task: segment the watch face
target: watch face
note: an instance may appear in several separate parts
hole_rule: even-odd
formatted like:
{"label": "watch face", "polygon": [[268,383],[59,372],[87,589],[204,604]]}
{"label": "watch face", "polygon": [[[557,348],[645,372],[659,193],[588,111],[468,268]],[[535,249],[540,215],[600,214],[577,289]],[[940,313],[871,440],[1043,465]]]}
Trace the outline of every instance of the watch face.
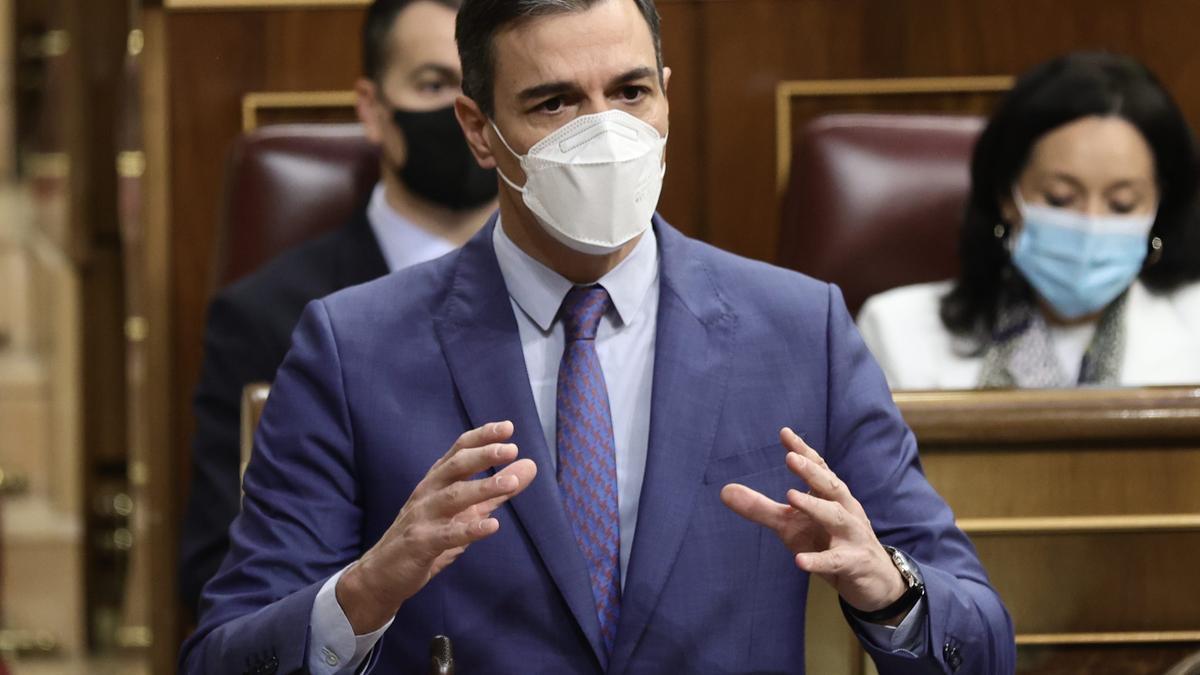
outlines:
{"label": "watch face", "polygon": [[892,547],[886,547],[892,560],[909,588],[920,585],[922,582],[917,572],[915,567],[904,553]]}

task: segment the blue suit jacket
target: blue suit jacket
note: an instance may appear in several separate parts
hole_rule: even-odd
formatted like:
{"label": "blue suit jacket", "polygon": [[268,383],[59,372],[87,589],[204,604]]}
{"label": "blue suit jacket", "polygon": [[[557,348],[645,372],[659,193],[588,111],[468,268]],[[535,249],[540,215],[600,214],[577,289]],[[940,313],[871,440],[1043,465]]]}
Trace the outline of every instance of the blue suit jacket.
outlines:
{"label": "blue suit jacket", "polygon": [[777,430],[789,424],[826,458],[862,503],[881,539],[909,553],[920,564],[927,586],[928,642],[921,660],[873,652],[882,673],[951,673],[948,654],[964,673],[1009,673],[1015,668],[1011,621],[949,509],[923,477],[914,441],[835,287],[688,239],[656,217],[661,269],[648,460],[614,652],[604,656],[586,568],[562,508],[530,388],[513,310],[493,252],[491,224],[457,253],[312,302],[306,310],[266,406],[245,482],[244,510],[231,527],[231,553],[203,593],[201,626],[184,647],[181,661],[186,672],[238,673],[249,663],[275,659],[280,673],[304,670],[310,608],[322,582],[378,541],[424,473],[462,431],[490,421],[512,419],[520,452],[544,469],[529,488],[498,512],[500,532],[475,545],[404,605],[374,654],[377,673],[424,672],[430,636],[444,633],[453,639],[459,673],[492,673],[803,673],[804,619],[808,579],[772,532],[739,518],[718,500],[721,486],[735,480],[781,500],[788,487],[805,487],[786,469]]}

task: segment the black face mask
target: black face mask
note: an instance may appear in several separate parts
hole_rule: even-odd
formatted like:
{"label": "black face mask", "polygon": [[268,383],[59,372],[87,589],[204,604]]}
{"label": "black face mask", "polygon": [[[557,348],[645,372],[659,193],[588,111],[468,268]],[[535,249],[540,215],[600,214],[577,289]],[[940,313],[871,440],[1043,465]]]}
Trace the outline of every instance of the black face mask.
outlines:
{"label": "black face mask", "polygon": [[433,111],[421,112],[393,110],[393,120],[404,136],[407,153],[405,165],[398,174],[406,186],[419,196],[434,203],[456,210],[480,207],[497,196],[497,180],[494,170],[481,168],[472,154],[455,116],[453,105]]}

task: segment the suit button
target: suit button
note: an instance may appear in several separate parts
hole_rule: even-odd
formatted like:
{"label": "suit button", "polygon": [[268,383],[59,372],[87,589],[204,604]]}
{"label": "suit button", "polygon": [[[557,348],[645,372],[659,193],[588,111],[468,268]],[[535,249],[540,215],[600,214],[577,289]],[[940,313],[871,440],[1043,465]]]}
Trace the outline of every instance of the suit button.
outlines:
{"label": "suit button", "polygon": [[943,648],[943,659],[953,672],[957,671],[962,663],[962,659],[958,645],[948,641]]}

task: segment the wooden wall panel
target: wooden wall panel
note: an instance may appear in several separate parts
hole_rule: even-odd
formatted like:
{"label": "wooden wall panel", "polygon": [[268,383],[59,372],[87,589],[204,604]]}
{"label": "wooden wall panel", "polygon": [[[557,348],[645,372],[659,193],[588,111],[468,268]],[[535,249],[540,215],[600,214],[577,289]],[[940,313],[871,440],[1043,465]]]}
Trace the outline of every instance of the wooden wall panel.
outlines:
{"label": "wooden wall panel", "polygon": [[[214,249],[225,159],[230,144],[241,130],[242,96],[257,91],[349,90],[360,69],[358,38],[361,8],[260,11],[231,10],[168,13],[166,25],[170,95],[171,190],[171,252],[174,387],[172,406],[174,449],[178,456],[180,495],[185,495],[189,469],[188,450],[194,425],[190,405],[201,362],[204,314],[212,288]],[[178,503],[174,515],[177,521],[182,502]]]}
{"label": "wooden wall panel", "polygon": [[1158,634],[1169,632],[1187,633],[1194,643],[1200,635],[1200,614],[1192,603],[1178,601],[1181,584],[1194,577],[1195,562],[1200,552],[1200,532],[1144,532],[1132,534],[1092,534],[973,536],[973,540],[993,584],[1008,608],[1019,636],[1142,632]]}
{"label": "wooden wall panel", "polygon": [[[1200,454],[1188,448],[1164,448],[1135,443],[1105,448],[1069,448],[1045,441],[1020,448],[989,448],[989,452],[979,452],[976,448],[939,450],[935,460],[925,467],[930,480],[940,486],[941,495],[956,507],[957,518],[998,517],[1002,518],[1071,516],[1098,512],[1097,495],[1103,495],[1103,514],[1200,514],[1200,492],[1192,482],[1160,480],[1161,476],[1189,476],[1200,482]],[[1011,485],[1022,485],[1020,492],[1011,491]]]}
{"label": "wooden wall panel", "polygon": [[701,228],[716,245],[753,257],[773,259],[777,236],[779,203],[773,188],[776,178],[772,161],[775,140],[773,99],[776,83],[789,80],[963,76],[1016,74],[1049,57],[1072,49],[1103,48],[1129,53],[1147,62],[1174,92],[1194,125],[1200,121],[1200,56],[1185,28],[1200,21],[1200,5],[1164,0],[772,0],[741,0],[703,3],[701,39],[705,77],[704,136],[707,140],[701,195],[706,203]]}
{"label": "wooden wall panel", "polygon": [[668,86],[668,98],[670,106],[670,123],[666,177],[659,209],[671,223],[689,235],[705,238],[703,213],[705,203],[701,196],[706,139],[703,125],[704,113],[705,74],[702,68],[703,46],[698,38],[702,20],[702,4],[691,0],[660,0],[659,5],[662,21],[663,61],[672,72]]}

